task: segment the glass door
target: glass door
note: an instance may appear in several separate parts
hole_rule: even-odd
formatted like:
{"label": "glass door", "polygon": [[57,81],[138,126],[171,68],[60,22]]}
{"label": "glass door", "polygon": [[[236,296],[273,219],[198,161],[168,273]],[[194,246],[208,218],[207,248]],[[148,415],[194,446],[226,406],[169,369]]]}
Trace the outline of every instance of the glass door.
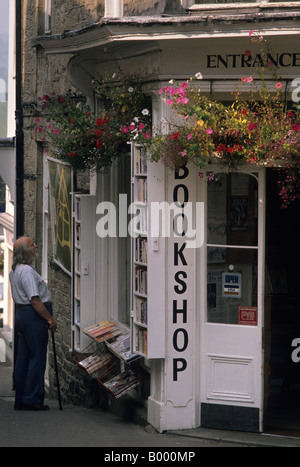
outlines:
{"label": "glass door", "polygon": [[203,290],[201,321],[201,367],[200,371],[201,385],[201,425],[219,428],[244,429],[251,431],[260,431],[262,424],[262,366],[263,264],[264,245],[263,224],[264,220],[263,205],[264,170],[253,173],[249,171],[225,173],[212,172],[208,174],[206,186],[206,243],[202,256],[202,266],[206,272],[205,290]]}

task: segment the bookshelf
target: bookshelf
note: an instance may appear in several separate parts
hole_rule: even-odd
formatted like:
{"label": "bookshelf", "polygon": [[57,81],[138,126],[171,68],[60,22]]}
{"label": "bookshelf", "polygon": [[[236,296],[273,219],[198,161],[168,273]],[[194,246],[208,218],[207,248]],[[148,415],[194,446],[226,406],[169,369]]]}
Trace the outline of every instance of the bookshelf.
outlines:
{"label": "bookshelf", "polygon": [[89,323],[94,321],[95,305],[95,238],[93,230],[90,225],[90,219],[95,218],[95,197],[90,195],[78,194],[74,194],[73,197],[73,284],[73,298],[72,302],[73,306],[73,346],[75,350],[79,350],[87,345],[88,341],[82,330]]}
{"label": "bookshelf", "polygon": [[135,205],[137,220],[132,241],[132,307],[131,311],[132,327],[132,352],[142,356],[147,357],[148,353],[147,337],[148,333],[148,238],[148,210],[147,206],[148,196],[147,162],[146,151],[142,146],[132,144],[132,200]]}

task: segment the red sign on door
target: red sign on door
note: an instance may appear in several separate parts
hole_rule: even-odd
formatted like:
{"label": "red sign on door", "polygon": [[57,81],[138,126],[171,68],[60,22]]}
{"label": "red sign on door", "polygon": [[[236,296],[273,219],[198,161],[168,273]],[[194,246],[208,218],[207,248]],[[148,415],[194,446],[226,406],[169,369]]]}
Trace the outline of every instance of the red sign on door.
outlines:
{"label": "red sign on door", "polygon": [[257,325],[257,307],[239,306],[238,309],[238,324],[245,325]]}

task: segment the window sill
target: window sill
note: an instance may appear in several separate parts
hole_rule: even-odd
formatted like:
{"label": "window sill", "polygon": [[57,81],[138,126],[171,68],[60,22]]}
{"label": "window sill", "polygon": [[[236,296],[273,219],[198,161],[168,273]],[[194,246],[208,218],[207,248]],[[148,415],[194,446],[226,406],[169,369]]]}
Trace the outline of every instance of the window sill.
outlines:
{"label": "window sill", "polygon": [[194,4],[187,8],[189,12],[193,13],[213,11],[230,11],[238,9],[240,11],[245,12],[245,10],[250,11],[264,10],[277,9],[275,10],[286,9],[300,9],[300,5],[299,2],[263,2],[251,3],[242,2],[238,3],[216,4]]}

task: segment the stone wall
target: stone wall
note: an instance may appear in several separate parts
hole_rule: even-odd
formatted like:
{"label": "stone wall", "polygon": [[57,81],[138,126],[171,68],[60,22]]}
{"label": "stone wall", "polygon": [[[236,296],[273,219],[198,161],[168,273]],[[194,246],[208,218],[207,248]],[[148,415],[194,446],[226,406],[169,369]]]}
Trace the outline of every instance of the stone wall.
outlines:
{"label": "stone wall", "polygon": [[[24,233],[34,239],[37,243],[41,254],[43,235],[43,215],[42,210],[43,188],[43,142],[39,140],[38,135],[35,131],[35,117],[33,112],[34,104],[43,94],[54,92],[58,94],[65,94],[71,87],[67,79],[67,65],[72,56],[68,54],[56,55],[46,54],[41,46],[33,47],[31,42],[38,36],[44,34],[43,25],[44,17],[43,0],[26,0],[22,2],[23,28],[23,82],[22,97],[24,106],[24,220],[25,224]],[[64,402],[69,402],[88,405],[102,405],[106,403],[106,395],[102,392],[99,384],[80,371],[73,361],[71,335],[72,314],[71,297],[71,278],[53,262],[51,247],[51,232],[49,228],[48,283],[54,299],[54,311],[58,326],[56,337],[57,354],[59,363],[61,390]],[[99,21],[104,13],[105,0],[52,0],[52,34],[60,34],[65,31],[77,30]],[[128,16],[182,12],[179,0],[147,0],[143,2],[139,0],[124,0],[124,14]],[[51,395],[55,386],[51,348],[50,344],[50,370],[49,377]],[[36,262],[36,269],[41,273],[41,257]]]}
{"label": "stone wall", "polygon": [[[44,146],[35,130],[36,126],[34,111],[34,104],[42,95],[53,91],[61,95],[71,88],[66,75],[66,68],[71,55],[46,55],[43,49],[39,47],[32,47],[32,41],[40,32],[41,24],[43,20],[43,12],[39,5],[39,0],[29,0],[23,3],[23,85],[22,96],[24,107],[23,115],[24,123],[24,234],[30,236],[37,242],[40,255],[42,246],[43,234],[42,226],[43,218],[43,158]],[[98,405],[101,398],[98,387],[78,369],[73,360],[71,336],[72,313],[71,304],[71,278],[59,267],[53,261],[51,239],[51,231],[49,227],[48,240],[49,249],[48,266],[48,282],[53,298],[55,318],[58,324],[55,340],[59,364],[61,391],[64,403],[69,402],[88,405]],[[87,10],[82,1],[54,1],[53,19],[55,26],[53,32],[61,32],[66,29],[75,29],[80,28],[96,20],[96,12],[102,12],[104,2],[94,1],[86,1]],[[55,375],[53,369],[52,345],[50,339],[50,369],[49,373],[50,387],[50,393],[53,397],[55,391]],[[36,260],[36,270],[41,273],[41,257]]]}

